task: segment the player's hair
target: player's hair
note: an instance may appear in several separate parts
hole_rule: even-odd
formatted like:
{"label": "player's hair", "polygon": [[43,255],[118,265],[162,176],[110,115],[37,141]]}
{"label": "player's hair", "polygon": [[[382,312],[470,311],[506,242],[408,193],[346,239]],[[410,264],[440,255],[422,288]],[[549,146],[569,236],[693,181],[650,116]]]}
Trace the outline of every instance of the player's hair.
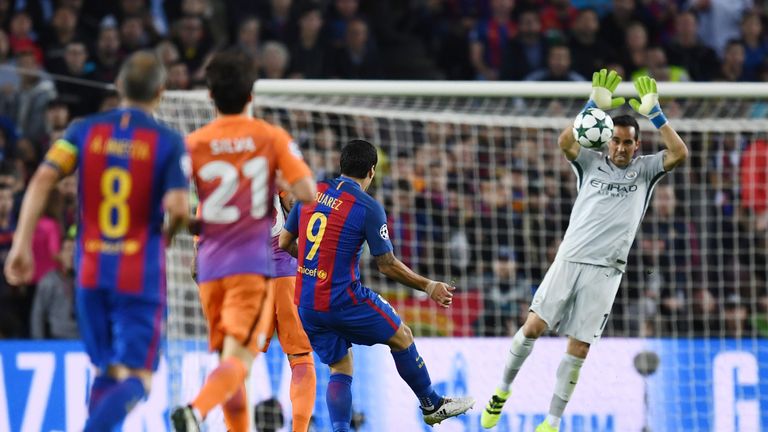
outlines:
{"label": "player's hair", "polygon": [[620,116],[613,117],[614,128],[616,126],[633,127],[635,131],[634,138],[636,142],[639,138],[640,129],[637,120],[633,117],[629,115],[620,115]]}
{"label": "player's hair", "polygon": [[166,72],[161,60],[151,51],[143,50],[135,53],[124,63],[120,70],[117,81],[119,91],[127,100],[138,102],[151,102],[156,98],[164,87],[166,80]]}
{"label": "player's hair", "polygon": [[216,107],[222,114],[240,114],[250,99],[252,90],[257,74],[252,60],[244,51],[237,49],[229,49],[216,54],[206,68],[206,76],[207,84]]}
{"label": "player's hair", "polygon": [[369,142],[364,140],[356,139],[351,141],[341,150],[340,166],[341,174],[354,178],[362,179],[367,177],[369,170],[377,165],[378,159],[377,149]]}

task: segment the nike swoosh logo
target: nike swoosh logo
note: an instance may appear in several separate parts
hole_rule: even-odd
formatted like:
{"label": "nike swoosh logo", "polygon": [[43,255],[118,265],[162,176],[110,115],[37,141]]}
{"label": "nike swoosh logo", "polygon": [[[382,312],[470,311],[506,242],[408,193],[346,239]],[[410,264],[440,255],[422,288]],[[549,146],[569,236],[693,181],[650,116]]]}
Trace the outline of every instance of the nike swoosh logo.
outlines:
{"label": "nike swoosh logo", "polygon": [[578,383],[571,381],[570,382],[571,385],[575,385]]}
{"label": "nike swoosh logo", "polygon": [[609,174],[608,172],[602,169],[602,167],[598,167],[598,170],[604,173]]}

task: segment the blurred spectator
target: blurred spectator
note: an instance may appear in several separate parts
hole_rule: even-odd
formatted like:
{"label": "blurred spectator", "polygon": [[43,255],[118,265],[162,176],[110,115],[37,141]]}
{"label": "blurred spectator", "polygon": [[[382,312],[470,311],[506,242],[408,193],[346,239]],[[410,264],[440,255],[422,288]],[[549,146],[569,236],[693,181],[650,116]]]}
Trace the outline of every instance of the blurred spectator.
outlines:
{"label": "blurred spectator", "polygon": [[639,253],[641,254],[643,266],[647,270],[645,283],[660,296],[660,311],[664,319],[663,332],[688,331],[686,318],[690,305],[693,286],[702,283],[702,276],[699,271],[701,260],[698,241],[695,227],[692,222],[682,217],[681,212],[676,212],[677,200],[673,186],[668,184],[657,185],[652,199],[651,213],[641,228]]}
{"label": "blurred spectator", "polygon": [[491,0],[491,17],[480,21],[469,34],[470,48],[470,60],[475,72],[475,79],[484,80],[498,80],[504,54],[510,42],[517,34],[517,26],[510,16],[515,5],[513,0]]}
{"label": "blurred spectator", "polygon": [[[181,16],[191,15],[200,17],[203,21],[206,34],[209,34],[217,46],[225,46],[227,42],[228,32],[225,27],[223,9],[219,13],[220,3],[207,0],[181,0]],[[234,10],[241,11],[242,3]]]}
{"label": "blurred spectator", "polygon": [[696,289],[693,293],[691,306],[692,314],[692,331],[694,336],[701,337],[716,337],[720,336],[721,327],[720,322],[720,312],[717,298],[707,289]]}
{"label": "blurred spectator", "polygon": [[698,24],[696,15],[688,10],[679,14],[676,18],[676,36],[667,47],[667,57],[673,59],[680,66],[687,70],[694,81],[709,81],[715,78],[718,73],[719,62],[717,55],[713,49],[703,44],[700,39],[697,32]]}
{"label": "blurred spectator", "polygon": [[599,37],[599,17],[594,9],[582,9],[578,13],[571,28],[570,39],[570,48],[572,56],[572,67],[574,71],[587,78],[591,77],[593,72],[607,66],[610,62],[615,60],[616,55],[613,48],[612,44]]}
{"label": "blurred spectator", "polygon": [[204,32],[203,22],[201,18],[196,16],[184,16],[175,25],[175,39],[182,61],[186,63],[193,77],[193,81],[197,81],[203,79],[205,59],[212,54],[214,48],[212,38]]}
{"label": "blurred spectator", "polygon": [[137,19],[141,24],[143,30],[151,41],[157,40],[160,34],[159,29],[168,29],[164,20],[164,16],[158,13],[161,10],[150,10],[147,6],[147,0],[120,0],[118,4],[119,5],[117,17],[118,22],[123,23],[129,19]]}
{"label": "blurred spectator", "polygon": [[739,38],[739,28],[742,17],[753,5],[753,0],[688,0],[687,6],[696,13],[699,19],[699,25],[698,29],[699,35],[704,44],[715,50],[721,57],[725,58],[725,49],[728,41]]}
{"label": "blurred spectator", "polygon": [[57,185],[58,193],[61,199],[61,214],[56,218],[62,222],[63,227],[76,227],[78,214],[78,204],[77,197],[78,189],[77,178],[75,174],[62,178]]}
{"label": "blurred spectator", "polygon": [[44,116],[45,125],[43,134],[32,138],[36,154],[41,155],[47,151],[52,143],[52,139],[54,135],[62,133],[68,125],[71,118],[69,107],[64,99],[58,98],[50,101],[47,106]]}
{"label": "blurred spectator", "polygon": [[724,330],[725,336],[736,338],[741,338],[753,336],[753,329],[749,317],[749,307],[738,294],[731,294],[726,299],[724,307]]}
{"label": "blurred spectator", "polygon": [[81,117],[96,111],[102,96],[102,89],[91,84],[97,80],[93,63],[88,62],[88,52],[84,43],[80,41],[71,41],[66,46],[64,58],[64,69],[53,69],[61,76],[56,83],[58,97],[69,106],[73,117]]}
{"label": "blurred spectator", "polygon": [[261,27],[259,19],[255,17],[246,17],[239,23],[236,41],[235,45],[242,50],[252,58],[258,58],[261,45],[260,38]]}
{"label": "blurred spectator", "polygon": [[32,280],[33,285],[38,284],[42,277],[51,271],[55,270],[59,267],[57,258],[61,250],[62,233],[61,224],[59,218],[61,214],[61,199],[58,190],[54,189],[49,198],[40,220],[35,228],[32,245],[32,250],[34,258],[34,274]]}
{"label": "blurred spectator", "polygon": [[648,33],[645,27],[640,22],[634,22],[627,27],[624,47],[619,53],[619,59],[622,63],[625,73],[630,76],[645,65],[645,60],[646,50],[648,46]]}
{"label": "blurred spectator", "polygon": [[39,59],[42,59],[42,51],[37,40],[37,34],[34,32],[32,19],[26,11],[21,10],[14,13],[13,17],[10,24],[10,29],[8,34],[11,51],[18,52],[27,49],[31,49],[37,53]]}
{"label": "blurred spectator", "polygon": [[335,50],[332,61],[329,66],[331,70],[329,74],[331,78],[354,79],[376,79],[382,77],[382,71],[380,61],[375,50],[370,48],[369,41],[368,25],[363,19],[352,19],[347,26],[347,30],[346,45]]}
{"label": "blurred spectator", "polygon": [[18,54],[17,59],[17,66],[26,72],[21,77],[20,89],[13,96],[0,99],[3,114],[13,119],[22,135],[31,136],[39,136],[45,133],[44,113],[49,102],[56,97],[56,90],[54,84],[48,79],[42,77],[41,69],[33,52],[26,51]]}
{"label": "blurred spectator", "polygon": [[102,26],[99,30],[95,51],[95,79],[107,83],[113,83],[117,76],[123,58],[123,54],[121,48],[120,34],[117,28],[113,26]]}
{"label": "blurred spectator", "polygon": [[654,18],[644,7],[642,2],[637,2],[634,0],[612,0],[612,10],[602,18],[600,25],[600,37],[604,40],[617,46],[627,42],[626,38],[629,36],[629,28],[632,23],[640,23],[648,34],[655,34]]}
{"label": "blurred spectator", "polygon": [[332,48],[338,48],[344,46],[348,33],[348,26],[355,18],[360,18],[359,7],[359,0],[334,0],[329,16],[328,23],[328,34]]}
{"label": "blurred spectator", "polygon": [[181,60],[180,59],[180,55],[177,46],[171,41],[167,39],[161,41],[156,45],[155,50],[156,53],[161,60],[164,66],[167,68]]}
{"label": "blurred spectator", "polygon": [[523,321],[530,299],[530,287],[520,275],[514,251],[508,246],[500,246],[492,261],[489,271],[484,273],[481,284],[484,300],[483,313],[479,316],[475,325],[478,336],[492,337],[509,336],[515,333]]}
{"label": "blurred spectator", "polygon": [[516,37],[511,40],[507,45],[503,55],[503,62],[500,73],[500,78],[504,80],[521,80],[534,71],[544,67],[547,54],[547,47],[541,32],[540,18],[535,10],[528,10],[521,13],[519,17],[519,29]]}
{"label": "blurred spectator", "polygon": [[15,60],[12,55],[7,34],[0,28],[0,98],[6,98],[10,97],[18,90],[20,83],[20,76],[16,69],[17,65]]}
{"label": "blurred spectator", "polygon": [[570,31],[579,12],[572,4],[570,0],[550,0],[548,5],[544,6],[541,10],[540,14],[541,24],[541,30],[549,38],[562,40]]}
{"label": "blurred spectator", "polygon": [[725,47],[723,55],[723,60],[719,72],[716,76],[717,81],[730,81],[734,82],[739,81],[744,81],[744,71],[745,51],[744,47],[738,40],[730,40]]}
{"label": "blurred spectator", "polygon": [[290,22],[292,5],[292,0],[270,0],[268,17],[264,22],[262,30],[262,38],[265,40],[274,40],[287,43],[289,39],[289,34],[291,30]]}
{"label": "blurred spectator", "polygon": [[152,43],[152,38],[145,28],[143,19],[139,16],[126,16],[120,24],[120,34],[121,46],[126,56],[131,54],[136,51],[150,47]]}
{"label": "blurred spectator", "polygon": [[393,244],[397,251],[397,256],[407,265],[412,268],[416,268],[419,254],[419,243],[418,238],[417,223],[412,211],[415,204],[415,196],[412,185],[408,179],[404,178],[398,178],[395,183],[392,194],[392,202],[388,209],[389,225],[392,235]]}
{"label": "blurred spectator", "polygon": [[757,139],[750,143],[741,156],[740,171],[741,199],[741,203],[756,219],[756,223],[755,228],[759,231],[768,232],[768,141],[761,139]]}
{"label": "blurred spectator", "polygon": [[547,57],[547,67],[533,72],[525,78],[528,81],[585,81],[584,77],[571,69],[571,54],[569,48],[565,45],[554,45],[550,47]]}
{"label": "blurred spectator", "polygon": [[166,86],[167,90],[186,90],[190,88],[190,80],[189,71],[186,64],[180,61],[170,65],[167,69],[167,84]]}
{"label": "blurred spectator", "polygon": [[276,41],[267,41],[261,49],[259,78],[278,79],[286,78],[290,59],[289,52],[283,43]]}
{"label": "blurred spectator", "polygon": [[119,95],[116,91],[107,91],[102,99],[98,112],[103,112],[108,111],[118,107],[121,101]]}
{"label": "blurred spectator", "polygon": [[66,238],[62,243],[58,259],[60,267],[49,272],[39,281],[33,302],[31,314],[30,332],[33,339],[79,339],[79,334],[74,303],[74,238]]}
{"label": "blurred spectator", "polygon": [[764,63],[768,54],[768,45],[764,37],[761,16],[754,12],[749,12],[744,15],[741,22],[741,42],[744,47],[745,55],[743,76],[745,81],[758,81],[760,70]]}
{"label": "blurred spectator", "polygon": [[[19,315],[17,300],[17,291],[7,283],[4,274],[0,273],[0,339],[16,337],[20,336],[22,324]],[[4,265],[6,257],[11,247],[15,228],[15,220],[13,219],[14,197],[14,190],[6,183],[0,181],[0,265]]]}
{"label": "blurred spectator", "polygon": [[633,81],[638,77],[647,75],[659,81],[670,81],[677,82],[690,80],[688,73],[684,68],[676,65],[670,65],[667,61],[667,57],[663,49],[658,46],[651,46],[646,49],[645,54],[645,67],[639,69],[630,76]]}
{"label": "blurred spectator", "polygon": [[77,11],[71,7],[63,6],[59,6],[55,11],[46,35],[42,40],[40,46],[44,48],[45,63],[46,67],[55,67],[63,63],[65,50],[67,44],[77,39],[82,39],[82,35],[78,31],[78,18]]}
{"label": "blurred spectator", "polygon": [[290,57],[291,61],[290,74],[291,78],[323,78],[325,73],[327,50],[326,44],[321,33],[323,26],[323,19],[321,9],[316,5],[305,8],[301,13],[298,20],[298,34],[290,46]]}

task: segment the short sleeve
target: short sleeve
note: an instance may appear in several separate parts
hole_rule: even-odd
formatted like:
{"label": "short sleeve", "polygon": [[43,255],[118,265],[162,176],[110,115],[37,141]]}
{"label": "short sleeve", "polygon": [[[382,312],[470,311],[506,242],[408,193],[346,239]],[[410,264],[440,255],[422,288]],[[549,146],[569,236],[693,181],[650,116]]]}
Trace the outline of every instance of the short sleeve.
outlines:
{"label": "short sleeve", "polygon": [[666,172],[663,165],[665,150],[662,150],[652,155],[642,156],[642,171],[641,175],[649,182],[667,173]]}
{"label": "short sleeve", "polygon": [[596,151],[580,147],[577,157],[570,162],[576,172],[578,179],[578,183],[580,186],[587,172],[588,172],[595,162],[601,160],[602,154]]}
{"label": "short sleeve", "polygon": [[79,150],[79,146],[82,126],[82,122],[75,122],[67,128],[63,137],[59,139],[51,146],[44,159],[44,163],[58,170],[62,176],[70,175],[76,169],[77,165]]}
{"label": "short sleeve", "polygon": [[284,129],[277,127],[275,133],[275,148],[277,163],[277,167],[281,172],[283,179],[291,185],[302,178],[312,176],[311,170],[304,161],[298,146],[288,133]]}
{"label": "short sleeve", "polygon": [[382,206],[377,202],[368,208],[365,218],[365,235],[370,251],[373,256],[379,256],[387,253],[393,251],[393,247],[389,237],[386,215]]}
{"label": "short sleeve", "polygon": [[188,189],[189,185],[189,179],[191,168],[191,162],[186,150],[183,139],[178,133],[173,133],[168,137],[172,144],[170,157],[166,164],[164,184],[164,192],[176,189]]}
{"label": "short sleeve", "polygon": [[284,226],[284,229],[294,235],[298,235],[298,227],[299,217],[301,210],[301,203],[297,201],[289,213]]}

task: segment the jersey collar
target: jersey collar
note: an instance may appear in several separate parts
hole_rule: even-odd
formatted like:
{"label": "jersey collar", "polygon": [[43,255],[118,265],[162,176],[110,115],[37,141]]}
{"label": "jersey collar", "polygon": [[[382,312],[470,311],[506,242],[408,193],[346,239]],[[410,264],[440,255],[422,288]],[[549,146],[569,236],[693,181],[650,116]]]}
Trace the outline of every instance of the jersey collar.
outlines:
{"label": "jersey collar", "polygon": [[351,184],[352,186],[362,190],[361,186],[359,184],[357,181],[349,177],[344,175],[340,175],[336,180],[340,182],[343,182]]}

